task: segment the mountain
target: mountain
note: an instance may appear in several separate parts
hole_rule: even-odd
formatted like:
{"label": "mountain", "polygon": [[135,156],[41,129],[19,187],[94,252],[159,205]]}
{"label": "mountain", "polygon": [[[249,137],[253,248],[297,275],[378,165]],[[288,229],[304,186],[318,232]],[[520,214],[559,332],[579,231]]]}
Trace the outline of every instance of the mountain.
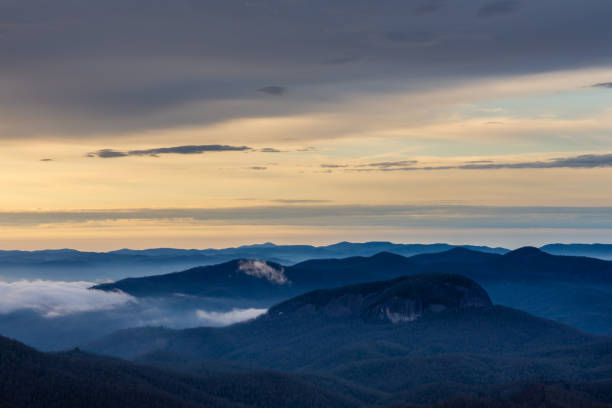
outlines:
{"label": "mountain", "polygon": [[[31,251],[0,251],[0,279],[7,280],[34,279],[96,281],[148,275],[168,273],[195,267],[222,263],[237,259],[259,259],[289,265],[309,259],[346,257],[358,255],[369,256],[385,251],[408,256],[423,253],[436,253],[456,247],[448,244],[395,244],[388,242],[378,242],[356,243],[343,242],[336,244],[318,247],[307,245],[277,245],[269,243],[221,249],[183,249],[163,248],[140,250],[123,249],[109,252],[82,252],[70,249]],[[488,252],[503,253],[509,251],[503,248],[496,248],[468,246],[470,248]]]}
{"label": "mountain", "polygon": [[201,328],[175,331],[164,329],[140,329],[120,331],[111,337],[86,346],[92,351],[132,358],[149,351],[156,350],[215,360],[246,362],[268,368],[303,368],[317,363],[317,359],[323,356],[325,361],[348,350],[356,350],[362,342],[373,343],[385,341],[387,350],[411,355],[427,351],[479,352],[492,347],[496,350],[515,350],[527,344],[536,347],[552,344],[573,344],[591,340],[592,337],[565,326],[531,316],[522,312],[492,304],[486,291],[472,280],[458,275],[440,274],[423,274],[382,281],[314,291],[296,297],[270,308],[267,313],[252,321],[223,328]]}
{"label": "mountain", "polygon": [[176,295],[193,295],[203,297],[234,298],[278,298],[283,296],[290,285],[283,272],[284,267],[276,263],[253,260],[233,260],[219,265],[199,267],[180,272],[143,278],[128,278],[115,283],[111,283],[94,286],[96,290],[114,290],[118,289],[134,296],[149,297]]}
{"label": "mountain", "polygon": [[[286,265],[290,265],[312,259],[346,258],[356,256],[368,257],[381,252],[388,252],[408,257],[421,254],[430,254],[443,252],[456,248],[464,248],[474,251],[503,255],[510,250],[503,248],[482,246],[439,244],[396,244],[389,242],[373,242],[359,243],[342,242],[326,246],[258,244],[224,249],[183,249],[163,248],[140,250],[123,249],[109,252],[83,252],[69,249],[32,251],[0,251],[0,277],[4,280],[35,279],[97,281],[169,273],[194,267],[218,264],[237,259],[259,259]],[[556,255],[584,256],[612,260],[612,245],[596,244],[552,244],[541,247],[544,252]]]}
{"label": "mountain", "polygon": [[545,252],[555,255],[584,256],[608,260],[612,260],[612,244],[549,244],[541,247],[540,249]]}
{"label": "mountain", "polygon": [[[418,407],[503,407],[512,408],[540,406],[544,398],[547,407],[607,407],[612,400],[609,376],[612,359],[612,343],[586,343],[579,333],[557,325],[562,332],[531,334],[525,348],[531,349],[535,338],[567,333],[558,342],[571,339],[574,345],[534,352],[496,356],[503,347],[498,337],[489,341],[498,346],[494,354],[445,354],[436,349],[410,356],[393,349],[390,345],[367,334],[346,343],[373,347],[386,358],[353,350],[341,361],[334,363],[328,360],[319,369],[280,371],[262,370],[252,365],[248,356],[243,356],[245,363],[202,360],[159,351],[150,353],[135,363],[74,350],[60,353],[41,353],[20,343],[0,336],[0,408],[54,408],[89,407],[98,408],[181,407],[188,408],[211,407],[238,408],[326,407],[357,408],[372,406]],[[472,312],[495,309],[478,286],[464,279],[438,277],[434,287],[443,292],[428,292],[427,277],[390,283],[347,288],[350,294],[378,295],[390,290],[389,296],[406,300],[439,301],[438,295],[449,301],[449,309],[444,311],[432,310],[412,322],[371,321],[368,314],[357,314],[347,319],[360,321],[374,332],[390,325],[410,332],[414,324],[450,310]],[[320,307],[346,295],[337,290],[315,296],[311,304],[306,296],[278,306],[297,310],[288,313],[294,317],[305,304]],[[460,304],[475,295],[483,304]],[[295,323],[282,322],[294,326],[303,324],[304,320],[298,318]],[[300,353],[304,350],[297,345],[289,353]],[[447,328],[456,338],[465,334]],[[537,382],[532,386],[531,374],[538,374]],[[328,343],[327,337],[318,337],[314,341]],[[545,328],[550,324],[535,318],[536,325],[544,323]],[[261,341],[263,333],[256,333],[255,340]],[[274,337],[282,333],[274,330],[268,334]],[[268,323],[277,320],[273,314],[267,319]],[[411,343],[403,343],[405,349],[411,348]],[[406,298],[408,288],[415,291]],[[139,334],[154,335],[155,331],[145,332]],[[319,355],[318,360],[326,360],[326,355]],[[279,342],[291,340],[284,336]]]}
{"label": "mountain", "polygon": [[525,247],[501,255],[458,248],[439,253],[418,255],[408,258],[393,253],[383,252],[369,257],[311,260],[288,266],[266,261],[242,259],[216,265],[199,267],[180,272],[165,275],[123,279],[117,282],[93,286],[99,290],[121,290],[135,296],[162,296],[177,293],[206,296],[215,296],[216,292],[222,297],[264,296],[287,292],[298,292],[313,289],[396,277],[409,274],[432,272],[446,272],[459,273],[483,282],[493,281],[524,282],[549,282],[612,283],[612,262],[584,257],[554,256],[532,247]]}
{"label": "mountain", "polygon": [[268,305],[311,290],[364,282],[389,279],[422,273],[452,273],[464,275],[482,284],[490,293],[494,301],[596,333],[612,332],[612,262],[593,258],[550,255],[536,248],[525,247],[502,255],[475,251],[464,248],[455,248],[444,252],[407,257],[386,252],[367,257],[354,257],[339,259],[319,259],[306,261],[290,266],[282,266],[276,263],[248,260],[239,260],[217,265],[200,267],[174,274],[123,280],[93,287],[100,290],[120,290],[138,297],[189,295],[202,297],[221,296],[237,299],[268,300]]}
{"label": "mountain", "polygon": [[[589,335],[564,325],[506,307],[493,305],[487,293],[480,285],[465,277],[451,274],[420,274],[390,280],[312,291],[273,306],[265,315],[251,321],[222,328],[202,328],[183,330],[170,330],[162,328],[144,328],[121,331],[85,346],[90,351],[133,359],[142,364],[194,374],[205,374],[213,366],[221,364],[229,370],[278,370],[295,375],[312,375],[344,394],[349,393],[363,403],[381,406],[402,406],[406,404],[432,404],[455,398],[469,398],[475,403],[499,400],[500,405],[511,392],[520,392],[531,384],[560,385],[569,397],[595,404],[612,402],[612,396],[595,384],[612,378],[612,341]],[[587,385],[592,387],[592,394],[582,392]]]}
{"label": "mountain", "polygon": [[397,323],[414,321],[428,314],[435,314],[448,310],[459,311],[472,308],[491,309],[493,306],[486,292],[474,282],[461,276],[439,274],[441,275],[418,275],[391,280],[311,292],[274,306],[267,312],[267,318],[300,319],[306,316],[346,317],[355,318],[368,322],[388,322]]}

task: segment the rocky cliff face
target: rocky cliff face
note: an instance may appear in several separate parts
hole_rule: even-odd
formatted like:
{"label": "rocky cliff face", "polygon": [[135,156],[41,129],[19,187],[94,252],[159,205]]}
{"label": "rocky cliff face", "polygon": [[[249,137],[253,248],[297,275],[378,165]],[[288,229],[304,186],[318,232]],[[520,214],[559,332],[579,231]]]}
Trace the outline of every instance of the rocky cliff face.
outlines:
{"label": "rocky cliff face", "polygon": [[436,314],[450,309],[489,308],[493,305],[485,290],[474,282],[462,276],[442,274],[428,274],[405,277],[389,281],[350,286],[336,289],[314,291],[288,301],[270,309],[267,318],[278,316],[302,316],[317,315],[333,318],[357,318],[369,322],[393,323],[397,324],[411,322],[429,314]]}

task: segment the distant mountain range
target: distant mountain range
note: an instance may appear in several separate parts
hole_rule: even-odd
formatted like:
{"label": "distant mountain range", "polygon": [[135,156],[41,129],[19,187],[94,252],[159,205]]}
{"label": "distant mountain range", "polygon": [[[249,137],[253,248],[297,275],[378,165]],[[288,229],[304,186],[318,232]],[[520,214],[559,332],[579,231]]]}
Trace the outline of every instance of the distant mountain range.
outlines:
{"label": "distant mountain range", "polygon": [[[222,249],[180,249],[164,248],[141,250],[124,249],[110,252],[82,252],[68,249],[33,251],[0,251],[0,279],[7,280],[34,279],[98,281],[174,272],[198,266],[213,265],[236,259],[259,259],[286,265],[290,265],[307,260],[314,259],[344,258],[354,256],[371,256],[381,252],[388,252],[405,256],[442,252],[458,247],[490,253],[503,254],[511,251],[507,249],[482,246],[459,246],[447,244],[396,244],[388,242],[374,242],[358,243],[343,242],[326,246],[261,244]],[[546,252],[558,255],[586,256],[612,260],[612,245],[594,244],[554,244],[541,247]]]}
{"label": "distant mountain range", "polygon": [[454,273],[464,275],[479,282],[491,293],[494,301],[575,326],[588,331],[602,333],[612,330],[612,262],[592,258],[559,256],[551,255],[535,248],[525,247],[502,255],[461,248],[455,248],[442,253],[423,254],[410,257],[384,252],[369,257],[311,260],[289,266],[254,260],[235,260],[217,265],[200,267],[177,273],[140,278],[130,278],[113,283],[98,285],[94,289],[109,291],[119,290],[138,297],[191,296],[206,298],[214,297],[258,300],[267,299],[272,303],[312,290],[356,283],[388,279],[423,273]]}
{"label": "distant mountain range", "polygon": [[[277,370],[290,373],[311,373],[322,378],[334,379],[336,386],[344,383],[343,396],[348,393],[367,405],[426,404],[462,396],[473,398],[495,396],[502,390],[520,389],[533,382],[551,384],[562,383],[567,396],[595,407],[598,401],[612,403],[612,392],[603,392],[605,381],[612,377],[612,343],[605,339],[585,334],[572,328],[513,309],[493,305],[484,289],[467,277],[445,274],[420,274],[391,280],[313,291],[274,306],[264,315],[251,321],[223,328],[201,328],[177,331],[160,328],[147,328],[124,330],[82,347],[93,352],[129,358],[139,363],[198,375],[205,374],[220,361],[239,370]],[[596,395],[571,389],[578,386],[577,381],[586,389],[586,382],[598,382],[590,391],[598,390]]]}
{"label": "distant mountain range", "polygon": [[480,281],[543,282],[560,281],[569,282],[612,283],[612,262],[591,258],[550,255],[535,248],[525,247],[502,255],[476,251],[464,248],[455,248],[441,253],[425,254],[408,257],[387,252],[382,252],[372,256],[364,256],[336,259],[324,259],[310,260],[289,266],[253,259],[239,259],[216,265],[193,268],[182,272],[138,278],[127,278],[114,283],[101,284],[93,287],[99,290],[119,290],[135,296],[167,296],[175,294],[192,295],[207,297],[273,297],[344,284],[386,279],[417,273],[438,272],[460,273]]}
{"label": "distant mountain range", "polygon": [[612,244],[550,244],[541,247],[540,249],[548,253],[556,255],[584,256],[609,260],[612,260]]}
{"label": "distant mountain range", "polygon": [[[217,264],[240,258],[259,259],[289,265],[309,259],[336,258],[359,255],[368,256],[384,251],[410,256],[416,254],[442,252],[456,247],[448,244],[395,244],[388,242],[378,242],[356,243],[343,242],[327,246],[261,244],[222,249],[180,249],[164,248],[141,250],[124,249],[110,252],[83,252],[69,249],[32,251],[0,251],[0,279],[5,280],[34,279],[96,281],[173,272],[193,267]],[[478,246],[467,246],[467,248],[488,252],[505,253],[507,249]]]}

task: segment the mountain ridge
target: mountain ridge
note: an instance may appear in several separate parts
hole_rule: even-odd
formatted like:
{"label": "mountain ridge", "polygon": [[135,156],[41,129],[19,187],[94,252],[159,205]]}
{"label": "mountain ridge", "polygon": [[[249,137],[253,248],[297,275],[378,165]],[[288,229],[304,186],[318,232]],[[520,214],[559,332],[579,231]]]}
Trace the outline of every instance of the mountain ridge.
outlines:
{"label": "mountain ridge", "polygon": [[[257,302],[257,308],[267,307],[286,299],[313,290],[390,279],[423,273],[448,273],[464,275],[476,281],[490,293],[494,301],[538,315],[560,321],[594,333],[604,333],[612,331],[612,262],[593,258],[551,255],[534,248],[524,248],[502,255],[479,252],[463,248],[456,248],[442,253],[422,254],[410,257],[384,252],[368,257],[361,256],[345,258],[309,260],[288,266],[262,261],[268,273],[281,278],[284,284],[278,284],[256,276],[241,276],[238,280],[227,278],[236,273],[238,263],[206,266],[171,275],[139,278],[100,285],[93,288],[107,290],[120,290],[135,296],[172,296],[177,293],[205,297],[226,296],[242,302]],[[199,278],[187,279],[199,274]]]}
{"label": "mountain ridge", "polygon": [[[343,258],[360,255],[369,256],[385,251],[407,256],[430,253],[437,253],[459,247],[484,252],[502,254],[509,252],[507,248],[438,243],[434,244],[401,244],[379,241],[361,243],[342,242],[323,246],[301,245],[278,245],[271,243],[266,243],[219,249],[190,249],[158,248],[135,250],[127,248],[106,252],[79,251],[71,249],[29,251],[0,250],[0,275],[6,280],[33,279],[96,281],[169,273],[194,267],[218,264],[239,258],[250,259],[260,259],[286,265],[292,265],[310,259]],[[551,254],[588,256],[612,260],[612,245],[598,244],[550,244],[540,247]]]}
{"label": "mountain ridge", "polygon": [[[124,340],[110,343],[124,344],[131,334],[136,334],[143,348],[148,342],[151,352],[158,346],[171,352],[194,349],[215,359],[227,359],[230,355],[232,361],[240,361],[238,350],[242,347],[250,348],[258,335],[267,341],[258,362],[299,358],[293,355],[277,359],[264,357],[270,353],[275,354],[270,349],[286,347],[280,339],[285,335],[301,343],[321,331],[326,332],[329,340],[333,337],[343,338],[342,330],[327,331],[326,327],[343,327],[358,338],[376,333],[388,339],[398,336],[402,339],[410,338],[413,344],[419,344],[427,350],[431,346],[414,337],[419,330],[429,333],[424,338],[433,338],[431,331],[439,332],[438,328],[462,330],[468,327],[478,330],[490,330],[489,336],[497,338],[517,322],[522,322],[522,331],[531,325],[539,329],[533,333],[540,336],[549,329],[570,344],[576,339],[588,340],[593,337],[562,325],[534,317],[524,312],[493,305],[486,291],[471,279],[462,276],[446,274],[422,274],[386,281],[382,281],[309,292],[273,306],[267,313],[253,320],[222,328],[200,328],[180,330],[147,329],[143,332],[126,330],[120,332]],[[463,344],[468,350],[478,350],[485,337],[481,336],[471,344]],[[534,341],[528,337],[515,337],[503,340],[509,344]],[[104,352],[104,346],[88,345],[92,350]],[[480,329],[473,324],[480,321]],[[487,327],[496,327],[495,331]]]}
{"label": "mountain ridge", "polygon": [[414,321],[428,313],[438,313],[448,309],[477,308],[492,308],[493,304],[485,290],[474,282],[459,275],[434,274],[402,277],[389,281],[374,282],[349,286],[337,289],[322,289],[299,296],[272,307],[263,318],[273,318],[281,315],[285,318],[294,314],[324,313],[327,317],[354,317],[371,322],[388,322],[397,323]]}

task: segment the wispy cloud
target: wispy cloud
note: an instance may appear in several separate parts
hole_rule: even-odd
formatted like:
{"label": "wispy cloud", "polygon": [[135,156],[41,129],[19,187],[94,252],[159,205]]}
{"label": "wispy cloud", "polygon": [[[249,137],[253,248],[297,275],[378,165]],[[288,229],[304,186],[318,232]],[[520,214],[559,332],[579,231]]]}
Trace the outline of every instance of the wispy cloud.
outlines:
{"label": "wispy cloud", "polygon": [[598,155],[591,154],[587,155],[582,155],[573,157],[557,158],[550,159],[546,161],[532,161],[513,163],[475,163],[458,166],[459,169],[534,169],[557,168],[589,168],[612,167],[612,154],[608,154]]}
{"label": "wispy cloud", "polygon": [[280,153],[284,151],[274,148],[263,148],[258,150],[259,152],[268,153]]}
{"label": "wispy cloud", "polygon": [[418,163],[418,161],[414,160],[406,160],[402,161],[394,161],[382,162],[372,163],[359,165],[356,167],[374,167],[384,169],[394,168],[397,167],[410,166]]}
{"label": "wispy cloud", "polygon": [[262,171],[267,170],[267,167],[263,166],[252,166],[248,168],[249,170]]}
{"label": "wispy cloud", "polygon": [[201,154],[209,152],[240,151],[249,151],[253,149],[246,146],[211,145],[210,145],[187,145],[172,147],[147,149],[141,150],[119,151],[111,149],[103,149],[93,152],[87,154],[88,157],[109,158],[115,158],[131,156],[146,156],[157,157],[164,154],[173,154],[190,155]]}
{"label": "wispy cloud", "polygon": [[362,164],[345,170],[352,171],[424,171],[447,170],[488,170],[511,169],[540,169],[563,168],[601,168],[612,167],[612,154],[603,154],[601,155],[591,154],[569,157],[553,158],[543,161],[530,161],[503,163],[490,160],[481,160],[469,161],[464,164],[458,165],[422,166],[414,166],[419,161],[403,161]]}
{"label": "wispy cloud", "polygon": [[340,168],[344,168],[349,167],[348,165],[340,164],[321,164],[320,167],[323,168],[329,169]]}
{"label": "wispy cloud", "polygon": [[213,312],[202,310],[197,310],[197,316],[204,324],[211,325],[219,325],[223,326],[253,319],[267,312],[267,309],[262,309],[250,308],[248,309],[234,309],[228,312]]}
{"label": "wispy cloud", "polygon": [[612,89],[612,82],[601,82],[603,83],[598,83],[593,85],[593,87],[603,88],[607,88]]}
{"label": "wispy cloud", "polygon": [[239,270],[250,276],[267,279],[269,282],[280,285],[286,284],[290,282],[285,275],[283,268],[277,269],[269,265],[267,262],[258,260],[249,260],[245,261],[241,261],[239,265]]}

